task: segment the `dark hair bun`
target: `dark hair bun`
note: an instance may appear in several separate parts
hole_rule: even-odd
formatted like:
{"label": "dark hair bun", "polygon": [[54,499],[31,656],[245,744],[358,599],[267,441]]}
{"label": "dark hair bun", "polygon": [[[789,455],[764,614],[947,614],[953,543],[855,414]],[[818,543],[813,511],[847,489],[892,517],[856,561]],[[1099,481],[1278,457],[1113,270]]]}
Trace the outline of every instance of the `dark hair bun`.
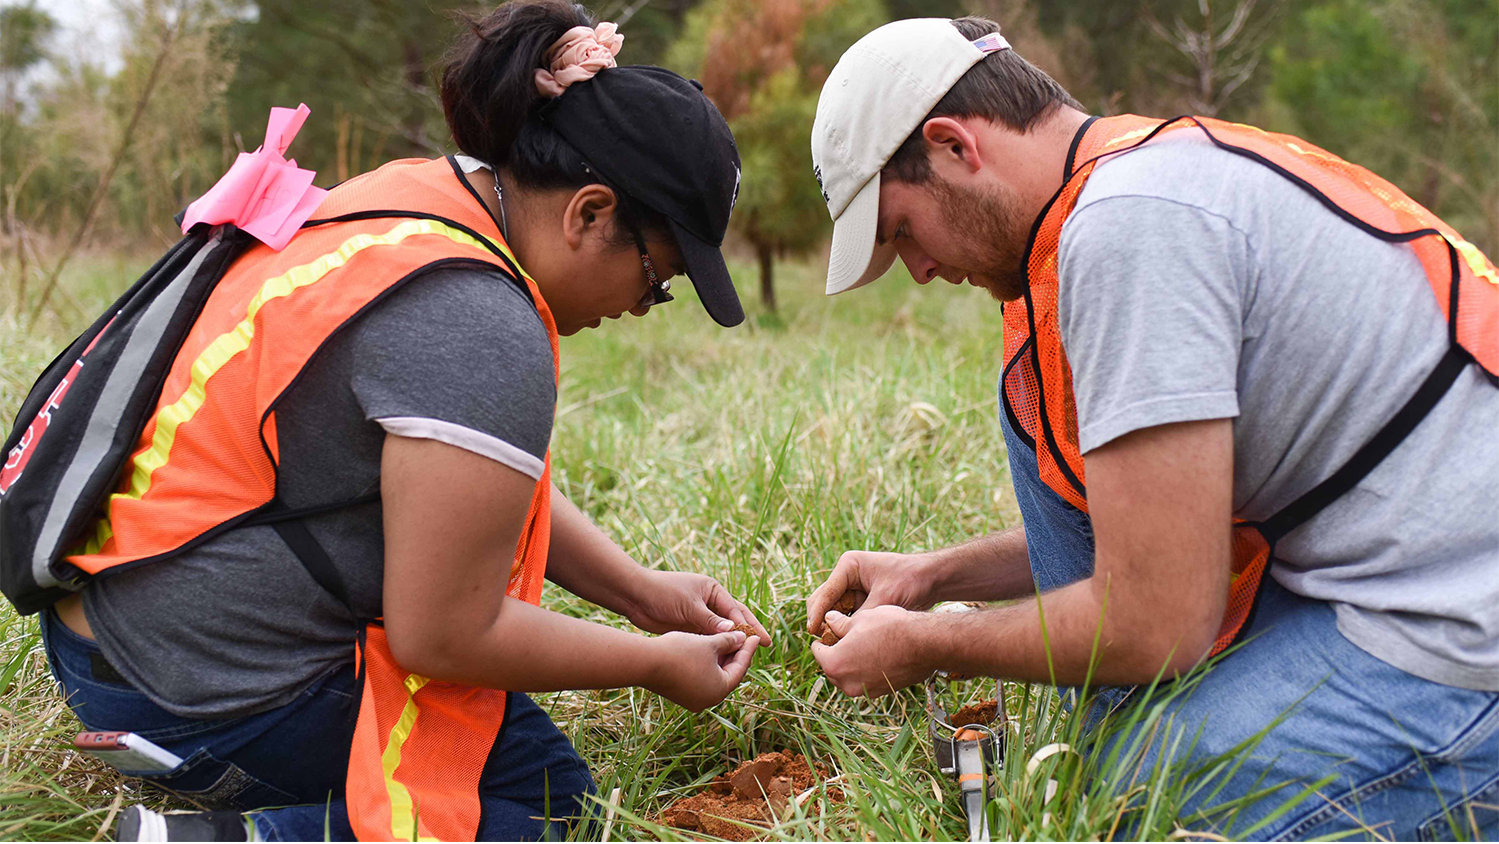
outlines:
{"label": "dark hair bun", "polygon": [[459,150],[498,167],[509,163],[515,139],[544,98],[536,89],[533,73],[544,66],[544,57],[549,48],[568,30],[577,26],[594,26],[593,18],[583,6],[558,0],[512,0],[481,19],[466,18],[470,31],[453,47],[442,76],[441,97],[447,123]]}

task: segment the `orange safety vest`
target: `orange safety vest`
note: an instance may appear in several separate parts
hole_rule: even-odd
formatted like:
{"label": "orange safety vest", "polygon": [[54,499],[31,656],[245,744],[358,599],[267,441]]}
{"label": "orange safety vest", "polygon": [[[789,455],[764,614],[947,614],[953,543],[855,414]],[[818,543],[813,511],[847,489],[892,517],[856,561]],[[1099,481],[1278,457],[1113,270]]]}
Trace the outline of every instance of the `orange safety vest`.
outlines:
{"label": "orange safety vest", "polygon": [[[523,281],[545,325],[557,363],[558,337],[555,323],[533,280],[521,271],[492,218],[451,159],[396,161],[333,188],[312,219],[281,253],[259,244],[241,256],[216,286],[174,360],[156,407],[92,536],[66,560],[89,574],[162,560],[278,508],[276,404],[328,340],[404,282],[436,266],[454,263],[491,265]],[[474,840],[480,817],[478,781],[504,719],[506,692],[428,679],[400,668],[391,655],[381,623],[371,622],[354,653],[364,681],[345,788],[349,819],[360,840]],[[507,596],[536,604],[540,599],[550,535],[550,455],[537,482],[509,579]],[[327,579],[306,550],[287,538],[321,584]]]}
{"label": "orange safety vest", "polygon": [[1484,254],[1426,209],[1380,177],[1297,138],[1211,118],[1183,117],[1168,121],[1131,115],[1091,119],[1079,132],[1068,157],[1065,183],[1043,210],[1032,234],[1025,262],[1029,283],[1025,299],[1005,305],[1002,401],[1012,427],[1036,453],[1040,479],[1073,506],[1087,512],[1084,464],[1079,448],[1077,416],[1070,369],[1062,343],[1057,314],[1057,256],[1061,231],[1096,164],[1107,157],[1126,153],[1168,132],[1196,125],[1216,146],[1260,163],[1298,185],[1351,224],[1384,241],[1406,243],[1416,252],[1449,325],[1450,351],[1403,408],[1344,467],[1273,517],[1257,523],[1235,520],[1232,577],[1226,611],[1211,653],[1215,655],[1231,645],[1248,619],[1275,542],[1352,487],[1409,433],[1468,363],[1476,362],[1494,379],[1499,372],[1499,273]]}

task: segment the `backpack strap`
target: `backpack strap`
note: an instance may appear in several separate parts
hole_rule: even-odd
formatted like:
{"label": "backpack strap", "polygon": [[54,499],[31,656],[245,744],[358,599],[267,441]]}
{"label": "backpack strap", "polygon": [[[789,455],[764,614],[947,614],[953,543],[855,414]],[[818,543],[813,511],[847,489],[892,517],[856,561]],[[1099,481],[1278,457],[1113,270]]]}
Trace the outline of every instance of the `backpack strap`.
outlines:
{"label": "backpack strap", "polygon": [[291,508],[278,496],[262,508],[257,515],[246,521],[243,526],[271,525],[317,583],[336,599],[358,619],[365,622],[353,608],[350,591],[330,557],[305,524],[305,518],[380,500],[380,492],[376,490],[355,498],[333,503],[300,508]]}

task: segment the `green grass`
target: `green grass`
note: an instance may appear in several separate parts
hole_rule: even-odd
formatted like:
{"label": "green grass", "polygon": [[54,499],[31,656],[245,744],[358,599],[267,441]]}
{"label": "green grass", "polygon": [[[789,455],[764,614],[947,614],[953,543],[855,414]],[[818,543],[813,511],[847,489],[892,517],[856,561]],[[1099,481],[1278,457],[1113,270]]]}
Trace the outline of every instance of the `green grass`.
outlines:
{"label": "green grass", "polygon": [[[825,762],[840,778],[846,802],[811,801],[768,835],[784,839],[966,839],[955,782],[936,772],[919,689],[878,701],[846,699],[823,680],[803,634],[804,599],[845,549],[913,551],[943,546],[1020,523],[996,418],[995,383],[1001,356],[1000,308],[979,291],[940,284],[919,289],[900,273],[868,289],[826,300],[816,266],[782,266],[780,315],[752,311],[746,326],[718,330],[689,295],[641,320],[627,319],[563,341],[563,373],[553,451],[556,480],[566,494],[646,566],[709,572],[752,606],[776,636],[774,645],[760,651],[746,681],[724,704],[696,716],[641,690],[565,693],[539,697],[591,765],[603,798],[620,789],[613,839],[673,837],[650,821],[662,807],[754,753],[791,748]],[[1180,807],[1195,795],[1210,794],[1242,754],[1193,768],[1142,764],[1144,745],[1122,743],[1109,752],[1090,752],[1080,724],[1047,688],[1010,685],[1007,690],[1014,725],[991,807],[995,839],[1100,839],[1114,834],[1157,839],[1180,833]],[[0,839],[87,839],[106,832],[115,808],[140,799],[168,802],[63,746],[78,725],[54,692],[34,625],[0,604]],[[0,413],[8,423],[35,374],[146,262],[99,258],[80,262],[67,283],[82,312],[62,318],[49,314],[29,333],[15,316],[0,316]],[[1166,721],[1159,704],[1126,708],[1100,735],[1130,730],[1159,745],[1192,738]],[[556,610],[621,626],[628,623],[551,587],[543,602]],[[951,705],[991,694],[993,686],[972,681],[949,690]],[[1052,755],[1028,773],[1027,762],[1038,749],[1059,741],[1084,752]],[[1227,829],[1236,806],[1226,805],[1213,822]],[[16,310],[0,297],[0,315]]]}

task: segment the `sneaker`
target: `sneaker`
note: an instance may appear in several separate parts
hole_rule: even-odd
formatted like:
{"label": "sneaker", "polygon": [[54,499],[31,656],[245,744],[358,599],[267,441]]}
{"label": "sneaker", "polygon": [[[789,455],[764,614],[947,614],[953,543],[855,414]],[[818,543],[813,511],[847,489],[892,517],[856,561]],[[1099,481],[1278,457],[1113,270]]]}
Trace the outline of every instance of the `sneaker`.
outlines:
{"label": "sneaker", "polygon": [[118,820],[115,831],[115,840],[123,842],[157,842],[180,841],[220,842],[246,842],[251,840],[250,823],[244,815],[236,812],[177,812],[159,813],[137,804],[124,809]]}

